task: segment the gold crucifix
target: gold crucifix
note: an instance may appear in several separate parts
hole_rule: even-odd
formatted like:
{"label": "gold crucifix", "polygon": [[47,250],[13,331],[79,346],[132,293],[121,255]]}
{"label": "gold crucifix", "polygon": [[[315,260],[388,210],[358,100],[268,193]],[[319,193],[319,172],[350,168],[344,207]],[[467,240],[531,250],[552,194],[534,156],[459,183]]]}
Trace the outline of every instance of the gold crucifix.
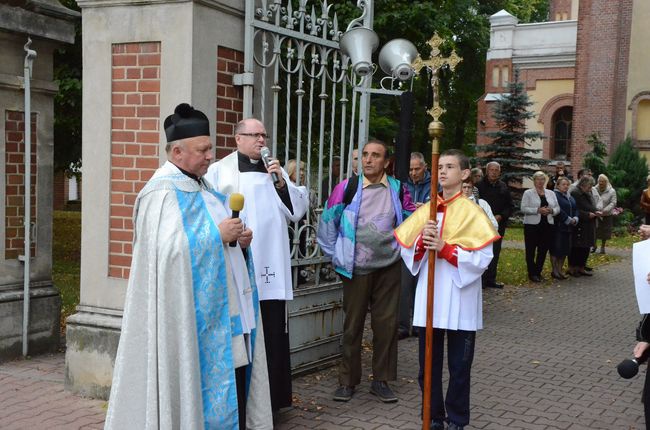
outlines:
{"label": "gold crucifix", "polygon": [[433,94],[433,103],[431,108],[426,111],[432,117],[434,122],[437,122],[439,118],[444,111],[439,105],[438,88],[438,72],[440,68],[446,65],[453,71],[458,64],[463,59],[456,54],[454,49],[448,57],[441,56],[440,47],[444,40],[436,33],[435,33],[427,43],[431,48],[430,54],[428,60],[423,60],[419,54],[412,63],[412,67],[418,74],[423,67],[428,67],[432,72],[431,82]]}

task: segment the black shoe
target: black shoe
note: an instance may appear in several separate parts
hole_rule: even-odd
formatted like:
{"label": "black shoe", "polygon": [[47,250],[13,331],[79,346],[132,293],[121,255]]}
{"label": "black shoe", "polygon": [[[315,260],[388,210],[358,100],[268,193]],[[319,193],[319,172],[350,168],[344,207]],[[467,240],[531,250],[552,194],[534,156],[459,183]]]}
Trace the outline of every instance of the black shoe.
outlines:
{"label": "black shoe", "polygon": [[355,390],[355,388],[351,386],[342,385],[337,388],[337,389],[334,394],[333,399],[335,401],[347,402],[347,401],[351,400]]}
{"label": "black shoe", "polygon": [[398,332],[398,340],[401,340],[409,337],[409,331],[404,329],[399,329]]}
{"label": "black shoe", "polygon": [[561,274],[551,273],[551,277],[558,280],[563,280],[567,279],[567,277]]}
{"label": "black shoe", "polygon": [[448,426],[448,430],[463,430],[464,428],[464,426],[460,426],[455,424],[451,422],[450,422]]}
{"label": "black shoe", "polygon": [[593,268],[588,266],[584,266],[584,270],[589,272],[593,271]]}
{"label": "black shoe", "polygon": [[430,430],[444,430],[444,423],[441,421],[435,420],[437,421],[432,421],[430,428]]}
{"label": "black shoe", "polygon": [[586,276],[590,277],[594,274],[586,271],[579,271],[578,273],[582,276]]}
{"label": "black shoe", "polygon": [[538,283],[542,282],[542,278],[541,277],[536,275],[531,275],[533,276],[529,276],[529,279],[533,282]]}
{"label": "black shoe", "polygon": [[488,288],[502,289],[504,286],[504,284],[503,283],[495,282],[493,283],[489,283],[485,286]]}
{"label": "black shoe", "polygon": [[385,403],[394,403],[398,401],[397,397],[394,394],[388,385],[385,381],[374,381],[371,383],[370,392],[379,397],[380,400]]}

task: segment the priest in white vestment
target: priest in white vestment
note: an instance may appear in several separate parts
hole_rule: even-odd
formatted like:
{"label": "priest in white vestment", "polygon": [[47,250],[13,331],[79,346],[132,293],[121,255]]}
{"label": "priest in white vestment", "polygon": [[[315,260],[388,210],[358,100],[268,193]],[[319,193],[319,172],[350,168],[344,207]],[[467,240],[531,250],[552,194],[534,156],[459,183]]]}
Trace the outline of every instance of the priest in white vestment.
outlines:
{"label": "priest in white vestment", "polygon": [[[414,308],[413,326],[426,327],[429,250],[436,249],[433,321],[433,348],[431,402],[431,429],[442,430],[446,420],[449,429],[461,429],[469,423],[470,374],[473,357],[476,331],[482,328],[482,286],[481,277],[492,259],[492,243],[500,238],[494,226],[480,206],[469,200],[461,191],[462,181],[470,176],[469,161],[461,151],[449,150],[440,155],[438,168],[439,182],[442,188],[442,196],[438,196],[437,222],[429,220],[430,202],[423,205],[395,230],[395,237],[402,246],[402,258],[413,274],[418,276]],[[443,353],[446,335],[448,348],[448,365],[450,376],[447,395],[443,398],[442,381]],[[420,362],[419,379],[421,390],[423,385],[426,331],[422,328],[419,332],[419,354]]]}
{"label": "priest in white vestment", "polygon": [[240,215],[245,224],[255,232],[255,238],[251,244],[256,283],[258,287],[265,338],[272,407],[273,412],[292,405],[290,354],[286,301],[293,299],[291,264],[288,230],[288,222],[298,222],[305,214],[309,205],[309,196],[306,188],[292,183],[276,159],[269,159],[266,167],[260,151],[266,146],[266,129],[260,121],[250,118],[239,122],[235,129],[236,151],[209,167],[206,177],[215,187],[218,192],[228,195],[235,192],[243,194],[245,198],[244,208]]}
{"label": "priest in white vestment", "polygon": [[172,429],[273,429],[264,344],[264,336],[259,310],[258,294],[251,265],[246,263],[244,256],[252,239],[252,232],[238,219],[233,219],[225,204],[225,196],[216,192],[203,177],[213,157],[208,121],[204,114],[183,103],[165,121],[168,160],[147,183],[136,199],[134,211],[134,247],[120,340],[116,358],[105,428],[117,430]]}

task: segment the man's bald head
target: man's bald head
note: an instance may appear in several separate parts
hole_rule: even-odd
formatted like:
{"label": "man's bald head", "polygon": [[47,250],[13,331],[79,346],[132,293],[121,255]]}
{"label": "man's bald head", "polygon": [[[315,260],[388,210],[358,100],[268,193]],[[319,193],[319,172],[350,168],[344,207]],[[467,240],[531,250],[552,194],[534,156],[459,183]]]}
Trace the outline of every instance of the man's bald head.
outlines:
{"label": "man's bald head", "polygon": [[238,123],[235,128],[235,139],[237,144],[237,148],[240,153],[247,156],[251,159],[258,160],[261,158],[260,152],[263,147],[266,146],[266,130],[262,122],[254,118],[247,118]]}

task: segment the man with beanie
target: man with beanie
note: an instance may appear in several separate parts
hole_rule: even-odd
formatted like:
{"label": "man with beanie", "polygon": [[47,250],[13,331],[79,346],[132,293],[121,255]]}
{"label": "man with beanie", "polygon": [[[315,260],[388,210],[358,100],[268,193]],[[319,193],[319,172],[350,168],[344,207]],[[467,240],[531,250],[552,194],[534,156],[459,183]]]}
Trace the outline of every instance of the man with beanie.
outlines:
{"label": "man with beanie", "polygon": [[165,121],[167,162],[157,170],[138,195],[134,209],[134,239],[132,263],[126,296],[121,336],[115,363],[111,393],[105,429],[203,428],[208,429],[273,429],[263,333],[256,287],[252,274],[252,267],[244,260],[253,236],[240,219],[232,218],[222,194],[217,193],[203,177],[213,157],[207,116],[187,104],[180,104]]}

